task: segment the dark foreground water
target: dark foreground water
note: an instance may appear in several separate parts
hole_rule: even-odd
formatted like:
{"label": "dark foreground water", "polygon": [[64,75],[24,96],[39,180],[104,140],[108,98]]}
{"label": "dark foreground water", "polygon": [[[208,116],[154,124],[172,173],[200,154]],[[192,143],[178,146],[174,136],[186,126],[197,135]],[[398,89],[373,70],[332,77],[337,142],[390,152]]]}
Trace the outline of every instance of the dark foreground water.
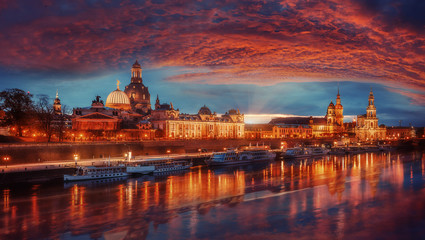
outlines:
{"label": "dark foreground water", "polygon": [[83,182],[68,184],[51,184],[24,186],[1,189],[0,239],[285,239],[289,238],[304,239],[419,239],[425,237],[425,154],[421,152],[393,153],[372,153],[348,156],[329,156],[317,159],[288,162],[277,161],[270,164],[210,169],[206,167],[197,167],[177,175],[159,177],[149,176],[105,182]]}

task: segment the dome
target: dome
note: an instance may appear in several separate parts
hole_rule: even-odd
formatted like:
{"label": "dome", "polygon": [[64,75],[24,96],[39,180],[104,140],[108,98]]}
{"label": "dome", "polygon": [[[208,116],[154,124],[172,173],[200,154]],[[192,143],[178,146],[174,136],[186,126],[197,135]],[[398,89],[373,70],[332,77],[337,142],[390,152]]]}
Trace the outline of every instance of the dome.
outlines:
{"label": "dome", "polygon": [[210,115],[212,114],[209,108],[204,105],[203,108],[202,106],[198,112],[199,115]]}
{"label": "dome", "polygon": [[329,108],[334,108],[335,106],[332,101],[331,101],[328,107]]}
{"label": "dome", "polygon": [[122,91],[118,89],[116,89],[116,90],[110,93],[107,98],[105,107],[106,106],[107,107],[118,109],[130,110],[131,109],[130,100],[127,95],[127,94]]}

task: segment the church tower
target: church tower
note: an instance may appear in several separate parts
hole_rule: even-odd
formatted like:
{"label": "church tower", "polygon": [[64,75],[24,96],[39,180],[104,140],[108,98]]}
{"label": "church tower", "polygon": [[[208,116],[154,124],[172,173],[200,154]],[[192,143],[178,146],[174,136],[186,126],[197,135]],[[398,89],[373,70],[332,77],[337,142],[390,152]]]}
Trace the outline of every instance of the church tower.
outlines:
{"label": "church tower", "polygon": [[143,84],[142,73],[142,69],[140,64],[136,60],[131,69],[131,83],[125,87],[125,92],[130,99],[131,105],[132,110],[139,113],[144,114],[148,114],[151,110],[150,95],[148,88]]}
{"label": "church tower", "polygon": [[343,106],[341,104],[341,100],[339,90],[339,85],[338,87],[338,91],[336,101],[335,110],[336,122],[339,126],[343,126]]}
{"label": "church tower", "polygon": [[326,116],[325,117],[327,121],[327,124],[330,125],[334,124],[336,121],[335,106],[332,101],[331,101],[328,107]]}
{"label": "church tower", "polygon": [[376,108],[374,104],[374,96],[372,90],[373,89],[371,89],[368,101],[369,103],[368,102],[367,113],[367,118],[376,118]]}
{"label": "church tower", "polygon": [[59,115],[63,114],[62,113],[61,108],[61,104],[60,100],[58,96],[58,89],[56,92],[56,97],[53,104],[54,114]]}
{"label": "church tower", "polygon": [[155,109],[159,109],[161,107],[160,102],[158,94],[157,97],[155,105]]}

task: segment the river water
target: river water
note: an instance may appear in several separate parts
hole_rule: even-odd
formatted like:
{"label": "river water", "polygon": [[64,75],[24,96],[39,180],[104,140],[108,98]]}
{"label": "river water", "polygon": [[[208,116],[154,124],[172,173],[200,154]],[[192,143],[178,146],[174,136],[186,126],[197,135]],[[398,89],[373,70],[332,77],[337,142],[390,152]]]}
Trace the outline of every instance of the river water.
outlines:
{"label": "river water", "polygon": [[330,156],[314,159],[291,161],[277,161],[265,164],[218,168],[197,167],[169,176],[144,176],[139,178],[119,179],[104,181],[15,186],[1,189],[0,239],[282,239],[286,238],[307,239],[357,239],[361,238],[384,239],[419,239],[425,237],[425,152],[380,152],[341,156]]}

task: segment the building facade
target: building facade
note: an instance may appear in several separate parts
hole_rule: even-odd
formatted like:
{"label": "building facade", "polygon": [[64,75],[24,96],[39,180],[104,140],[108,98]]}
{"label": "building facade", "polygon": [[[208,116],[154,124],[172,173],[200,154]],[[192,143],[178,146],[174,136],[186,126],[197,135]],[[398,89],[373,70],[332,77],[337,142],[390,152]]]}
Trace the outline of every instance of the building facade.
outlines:
{"label": "building facade", "polygon": [[288,138],[312,138],[313,136],[313,130],[311,126],[307,124],[277,124],[273,126],[273,134],[274,138],[279,138],[283,139]]}
{"label": "building facade", "polygon": [[378,119],[376,113],[376,108],[374,104],[374,97],[372,89],[371,89],[368,100],[368,105],[366,110],[366,114],[362,115],[358,115],[357,118],[355,130],[356,137],[358,141],[369,141],[384,140],[386,137],[386,128],[378,126]]}
{"label": "building facade", "polygon": [[273,129],[274,125],[270,124],[245,124],[245,138],[248,139],[267,139],[274,138]]}
{"label": "building facade", "polygon": [[157,129],[157,137],[167,139],[237,139],[244,138],[244,115],[237,110],[232,109],[221,116],[211,112],[209,108],[205,106],[201,107],[197,114],[184,114],[180,113],[179,109],[174,109],[172,103],[168,104],[160,104],[158,96],[157,98],[155,108],[152,112],[150,120],[154,129]]}
{"label": "building facade", "polygon": [[386,138],[390,140],[409,139],[415,138],[416,136],[416,131],[414,127],[403,127],[399,126],[397,127],[391,126],[393,127],[387,127],[386,130]]}

